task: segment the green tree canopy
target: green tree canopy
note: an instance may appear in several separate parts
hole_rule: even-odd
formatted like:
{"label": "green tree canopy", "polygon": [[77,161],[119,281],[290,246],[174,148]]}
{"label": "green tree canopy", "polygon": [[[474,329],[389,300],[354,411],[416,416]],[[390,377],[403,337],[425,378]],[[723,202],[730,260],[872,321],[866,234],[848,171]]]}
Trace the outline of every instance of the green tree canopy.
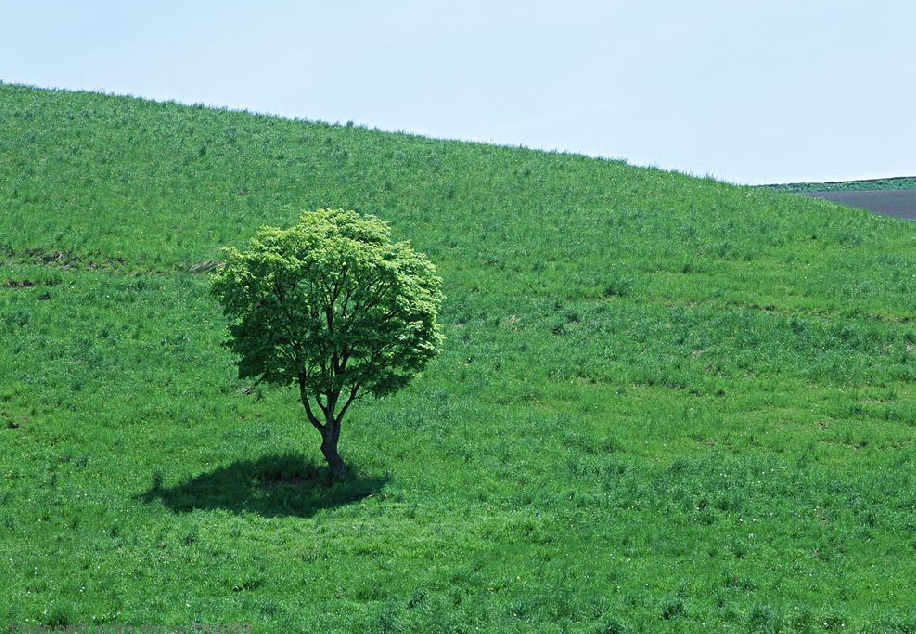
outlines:
{"label": "green tree canopy", "polygon": [[243,251],[231,247],[223,250],[225,261],[212,280],[212,292],[220,302],[229,321],[228,347],[239,355],[239,376],[275,385],[297,385],[308,420],[321,432],[323,453],[336,477],[345,475],[345,466],[337,451],[341,422],[351,403],[365,395],[382,396],[402,388],[438,353],[442,339],[436,316],[442,300],[441,281],[428,259],[404,242],[392,242],[388,225],[378,218],[341,210],[322,209],[302,214],[298,223],[287,229],[263,226]]}

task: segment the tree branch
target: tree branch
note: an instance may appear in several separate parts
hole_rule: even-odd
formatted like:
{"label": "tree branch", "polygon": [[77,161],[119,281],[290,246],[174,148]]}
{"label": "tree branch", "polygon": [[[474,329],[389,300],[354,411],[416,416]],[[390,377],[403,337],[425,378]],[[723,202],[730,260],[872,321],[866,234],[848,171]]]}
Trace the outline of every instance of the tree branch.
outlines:
{"label": "tree branch", "polygon": [[323,414],[327,415],[327,413],[328,409],[326,405],[321,402],[320,394],[316,394],[315,397],[316,402],[318,405]]}
{"label": "tree branch", "polygon": [[354,385],[351,389],[350,393],[344,405],[336,416],[335,421],[336,425],[339,427],[343,417],[352,402],[358,398],[357,394],[360,387],[359,385]]}
{"label": "tree branch", "polygon": [[314,414],[311,409],[309,401],[309,396],[307,392],[305,371],[301,359],[301,355],[297,348],[296,355],[296,359],[300,390],[300,399],[304,406],[309,422],[320,431],[323,430],[323,426],[318,418]]}
{"label": "tree branch", "polygon": [[324,431],[324,425],[320,421],[314,414],[311,409],[309,402],[308,396],[303,396],[302,401],[306,411],[308,419],[313,426],[320,431]]}

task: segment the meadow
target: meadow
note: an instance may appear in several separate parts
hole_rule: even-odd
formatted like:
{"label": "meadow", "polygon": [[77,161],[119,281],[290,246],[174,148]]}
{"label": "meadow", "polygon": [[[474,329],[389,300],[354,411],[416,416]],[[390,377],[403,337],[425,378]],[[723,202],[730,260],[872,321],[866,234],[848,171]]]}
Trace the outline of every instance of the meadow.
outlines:
{"label": "meadow", "polygon": [[[0,624],[250,623],[254,632],[821,632],[916,633],[916,250],[916,225],[810,198],[574,155],[430,139],[398,133],[105,95],[0,86]],[[261,224],[291,224],[302,209],[341,207],[378,215],[435,262],[444,282],[444,352],[405,392],[354,406],[344,424],[340,450],[353,472],[342,484],[326,479],[317,439],[292,391],[262,389],[239,379],[225,340],[225,321],[206,289],[221,244],[242,245]]]}

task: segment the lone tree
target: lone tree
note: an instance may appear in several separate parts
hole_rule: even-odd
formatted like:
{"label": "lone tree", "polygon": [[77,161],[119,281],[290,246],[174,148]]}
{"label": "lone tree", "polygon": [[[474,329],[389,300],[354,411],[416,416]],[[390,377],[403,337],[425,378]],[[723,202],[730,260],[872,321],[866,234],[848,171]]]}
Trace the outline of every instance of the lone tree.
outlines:
{"label": "lone tree", "polygon": [[379,397],[404,387],[438,352],[442,339],[436,317],[442,300],[441,281],[427,257],[412,250],[407,242],[391,243],[389,226],[378,218],[341,210],[322,209],[302,214],[299,223],[287,229],[262,226],[244,251],[224,248],[225,262],[213,277],[211,290],[220,302],[229,321],[229,339],[225,344],[239,356],[239,376],[278,386],[296,385],[309,422],[321,433],[321,450],[335,478],[343,477],[347,470],[337,448],[342,421],[351,403],[367,394]]}

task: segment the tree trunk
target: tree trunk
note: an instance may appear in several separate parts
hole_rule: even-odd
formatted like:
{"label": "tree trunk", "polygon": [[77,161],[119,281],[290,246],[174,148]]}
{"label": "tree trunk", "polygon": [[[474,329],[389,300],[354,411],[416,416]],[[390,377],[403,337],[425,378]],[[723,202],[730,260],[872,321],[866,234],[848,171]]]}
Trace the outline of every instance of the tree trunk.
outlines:
{"label": "tree trunk", "polygon": [[322,433],[322,438],[321,451],[327,461],[334,479],[341,479],[345,477],[347,472],[346,466],[338,452],[337,447],[339,432],[335,434],[333,429],[329,429]]}

